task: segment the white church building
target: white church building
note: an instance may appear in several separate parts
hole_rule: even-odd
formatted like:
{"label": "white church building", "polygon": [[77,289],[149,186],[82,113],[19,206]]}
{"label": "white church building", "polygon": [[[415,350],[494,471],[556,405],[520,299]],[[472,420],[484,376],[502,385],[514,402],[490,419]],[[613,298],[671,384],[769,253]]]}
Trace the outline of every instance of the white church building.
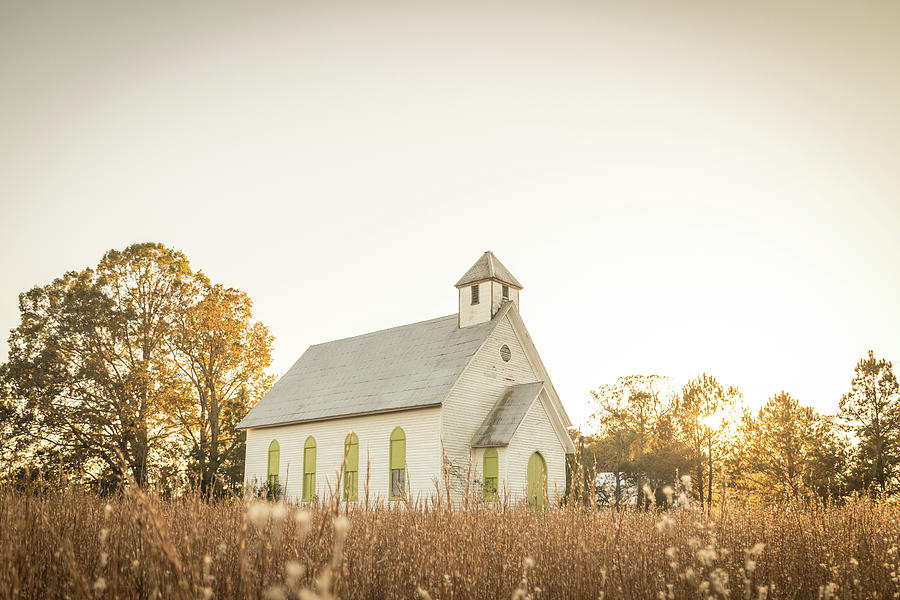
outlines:
{"label": "white church building", "polygon": [[245,481],[248,486],[275,485],[289,498],[307,502],[336,492],[337,472],[344,465],[338,493],[347,501],[361,501],[367,480],[370,497],[388,501],[426,499],[444,487],[444,451],[451,479],[451,492],[458,501],[469,477],[471,493],[487,502],[507,498],[540,506],[565,491],[566,455],[575,451],[566,429],[572,425],[518,311],[521,285],[489,250],[457,282],[459,313],[311,346],[238,425],[246,431]]}

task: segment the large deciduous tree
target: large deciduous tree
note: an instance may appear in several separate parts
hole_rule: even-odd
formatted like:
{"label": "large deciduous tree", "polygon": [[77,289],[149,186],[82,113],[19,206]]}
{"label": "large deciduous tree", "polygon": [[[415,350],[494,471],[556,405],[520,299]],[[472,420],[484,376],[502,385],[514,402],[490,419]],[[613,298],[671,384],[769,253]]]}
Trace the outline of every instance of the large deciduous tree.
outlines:
{"label": "large deciduous tree", "polygon": [[269,363],[270,336],[260,324],[250,324],[249,300],[240,292],[210,285],[204,275],[192,273],[186,256],[161,244],[145,243],[107,252],[95,269],[69,272],[47,285],[36,287],[19,296],[21,323],[9,334],[9,361],[0,368],[4,392],[17,399],[15,435],[31,442],[29,453],[51,455],[70,472],[101,487],[117,486],[130,477],[139,485],[183,471],[183,438],[188,431],[205,441],[197,444],[204,481],[209,482],[235,447],[234,424],[269,381],[261,372]]}
{"label": "large deciduous tree", "polygon": [[271,385],[273,378],[265,372],[270,363],[272,336],[262,323],[252,321],[252,302],[243,291],[207,283],[200,290],[196,300],[179,311],[171,341],[174,360],[186,388],[181,396],[185,401],[178,406],[177,417],[185,437],[190,440],[192,464],[203,494],[211,494],[234,482],[222,474],[222,466],[242,454],[244,436],[234,428],[248,410]]}
{"label": "large deciduous tree", "polygon": [[855,462],[860,484],[871,491],[884,493],[892,491],[897,487],[898,468],[900,464],[900,390],[897,379],[892,370],[892,363],[884,359],[877,359],[871,349],[865,358],[861,359],[856,366],[850,392],[840,399],[840,415],[857,438]]}
{"label": "large deciduous tree", "polygon": [[58,452],[83,457],[88,476],[102,470],[120,479],[127,473],[141,486],[146,482],[154,445],[170,432],[164,417],[173,401],[171,382],[172,366],[165,345],[183,289],[191,275],[186,257],[159,244],[135,244],[122,251],[108,251],[95,269],[70,272],[43,287],[36,287],[20,296],[21,324],[11,332],[9,359],[2,372],[12,393],[26,401],[25,411],[31,420],[29,435],[52,445]]}

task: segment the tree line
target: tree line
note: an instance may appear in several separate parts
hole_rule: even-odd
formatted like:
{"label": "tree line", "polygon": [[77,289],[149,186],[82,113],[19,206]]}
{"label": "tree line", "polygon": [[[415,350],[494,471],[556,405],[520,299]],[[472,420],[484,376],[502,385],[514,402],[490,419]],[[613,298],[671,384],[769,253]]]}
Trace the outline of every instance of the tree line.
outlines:
{"label": "tree line", "polygon": [[[109,492],[130,481],[169,492],[192,485],[211,495],[242,489],[245,435],[235,426],[275,381],[270,373],[272,337],[265,325],[253,319],[251,299],[243,291],[212,282],[202,271],[192,269],[184,254],[159,243],[142,243],[107,252],[95,267],[66,273],[50,283],[30,289],[19,296],[20,323],[9,334],[9,360],[0,366],[0,479],[16,482],[38,480],[49,486],[65,481]],[[822,415],[785,392],[776,393],[758,412],[743,409],[741,391],[703,373],[676,391],[668,379],[655,375],[630,375],[592,391],[594,435],[571,430],[578,452],[569,459],[570,491],[586,503],[622,504],[630,494],[641,505],[667,502],[673,491],[690,496],[705,507],[731,499],[738,500],[795,498],[807,495],[839,499],[857,491],[884,496],[900,492],[900,396],[891,363],[871,352],[858,363],[837,415]]]}
{"label": "tree line", "polygon": [[19,298],[20,324],[9,333],[9,360],[0,367],[0,477],[15,481],[38,478],[49,485],[64,480],[109,492],[130,479],[140,486],[155,485],[165,492],[186,485],[197,485],[206,495],[240,487],[243,477],[244,435],[234,427],[273,382],[266,370],[271,362],[272,337],[264,325],[252,319],[252,303],[245,292],[213,282],[200,271],[193,270],[184,254],[158,243],[143,243],[107,252],[96,267],[67,273],[50,283],[22,293]]}
{"label": "tree line", "polygon": [[739,388],[725,385],[706,373],[692,379],[680,389],[673,389],[669,379],[656,375],[630,375],[590,392],[595,409],[590,419],[597,433],[585,434],[575,429],[569,431],[579,452],[569,458],[570,489],[582,502],[619,506],[627,502],[643,506],[670,503],[675,493],[690,497],[703,508],[728,502],[763,502],[810,497],[837,501],[856,493],[882,498],[900,492],[900,390],[890,362],[871,351],[857,363],[848,392],[841,397],[837,415],[821,414],[784,391],[774,395],[756,412],[743,406]]}

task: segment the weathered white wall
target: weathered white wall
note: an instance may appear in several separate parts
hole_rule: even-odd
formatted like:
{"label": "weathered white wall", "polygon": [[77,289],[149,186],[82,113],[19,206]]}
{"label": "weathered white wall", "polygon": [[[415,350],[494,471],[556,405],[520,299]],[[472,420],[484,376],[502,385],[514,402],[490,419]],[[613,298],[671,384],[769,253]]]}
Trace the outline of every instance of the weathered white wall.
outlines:
{"label": "weathered white wall", "polygon": [[501,461],[499,467],[501,479],[506,479],[513,502],[525,499],[527,484],[527,465],[532,453],[539,450],[544,457],[547,467],[548,496],[552,501],[557,494],[561,497],[565,491],[565,451],[549,419],[545,404],[550,401],[546,398],[546,392],[542,392],[529,410],[506,449],[506,460]]}
{"label": "weathered white wall", "polygon": [[280,446],[279,480],[288,497],[299,500],[302,492],[303,450],[308,435],[315,436],[317,446],[316,485],[319,498],[328,497],[327,475],[334,489],[337,469],[342,465],[345,438],[351,430],[357,434],[359,441],[359,468],[358,481],[359,501],[363,500],[368,456],[371,460],[370,498],[381,497],[387,500],[389,488],[389,437],[394,428],[400,425],[404,430],[407,442],[407,484],[413,498],[420,494],[430,496],[434,490],[432,476],[441,474],[440,408],[425,408],[406,411],[268,428],[251,429],[247,431],[245,482],[250,485],[254,482],[264,482],[266,477],[269,443],[276,438]]}
{"label": "weathered white wall", "polygon": [[[334,486],[335,472],[342,462],[344,441],[350,429],[357,433],[360,445],[358,489],[362,500],[366,475],[367,449],[371,458],[370,497],[387,498],[389,485],[389,436],[394,427],[402,426],[406,434],[408,485],[413,496],[429,497],[435,492],[433,478],[437,477],[443,488],[441,435],[448,457],[459,476],[465,476],[469,458],[469,444],[476,430],[509,385],[536,382],[539,376],[530,363],[507,314],[498,323],[466,368],[441,407],[252,430],[248,430],[245,479],[248,483],[265,481],[269,443],[275,438],[279,441],[281,452],[279,479],[289,497],[299,499],[302,491],[302,465],[303,447],[307,436],[314,435],[317,443],[317,490],[320,498],[327,495],[326,474]],[[541,450],[547,464],[550,495],[565,492],[565,450],[556,434],[543,403],[549,402],[544,391],[528,412],[508,447],[498,447],[500,491],[506,486],[514,501],[524,498],[527,481],[527,464],[532,451]],[[473,454],[473,478],[482,482],[483,449],[474,449]],[[480,306],[490,310],[489,283],[484,281]],[[464,481],[454,480],[454,495],[458,501],[464,489]],[[505,343],[511,350],[510,362],[503,362],[499,350]],[[467,286],[461,290],[461,309],[468,301],[462,302],[462,295],[470,293]]]}
{"label": "weathered white wall", "polygon": [[[466,368],[443,404],[442,430],[448,459],[460,469],[465,469],[468,463],[469,445],[477,428],[484,420],[507,386],[536,381],[534,372],[520,344],[507,315],[502,318]],[[500,349],[505,344],[511,349],[510,362],[504,362],[500,356]],[[480,454],[472,459],[481,471]],[[501,458],[500,471],[504,466]]]}
{"label": "weathered white wall", "polygon": [[459,288],[459,326],[464,327],[489,321],[492,317],[491,306],[491,281],[485,281],[478,284],[479,290],[479,304],[471,305],[472,294],[470,285]]}

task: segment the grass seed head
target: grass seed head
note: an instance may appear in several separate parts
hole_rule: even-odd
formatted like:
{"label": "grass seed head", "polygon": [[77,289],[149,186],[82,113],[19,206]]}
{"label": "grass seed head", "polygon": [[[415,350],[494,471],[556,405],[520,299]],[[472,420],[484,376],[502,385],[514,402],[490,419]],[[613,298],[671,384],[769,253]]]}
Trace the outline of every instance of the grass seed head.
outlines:
{"label": "grass seed head", "polygon": [[667,515],[663,515],[660,519],[656,524],[657,531],[661,533],[668,533],[674,530],[675,524],[674,520]]}
{"label": "grass seed head", "polygon": [[350,521],[347,517],[342,515],[336,518],[333,523],[335,534],[336,537],[345,538],[350,528]]}
{"label": "grass seed head", "polygon": [[294,514],[294,519],[298,527],[298,535],[301,540],[305,539],[311,530],[312,522],[311,515],[307,510],[299,509]]}
{"label": "grass seed head", "polygon": [[288,510],[283,503],[279,502],[273,506],[270,512],[271,518],[274,524],[279,525],[283,522],[288,513]]}
{"label": "grass seed head", "polygon": [[296,587],[300,579],[305,574],[306,568],[297,561],[292,560],[285,563],[285,578],[288,586],[292,588]]}
{"label": "grass seed head", "polygon": [[269,503],[262,501],[254,501],[248,506],[247,513],[247,518],[252,525],[258,529],[262,529],[266,526],[268,519],[270,510]]}
{"label": "grass seed head", "polygon": [[262,596],[263,600],[287,600],[287,595],[282,587],[277,585],[274,585],[267,588],[263,591]]}
{"label": "grass seed head", "polygon": [[674,490],[672,486],[668,485],[667,485],[662,488],[663,495],[664,494],[669,502],[671,502],[674,496]]}

